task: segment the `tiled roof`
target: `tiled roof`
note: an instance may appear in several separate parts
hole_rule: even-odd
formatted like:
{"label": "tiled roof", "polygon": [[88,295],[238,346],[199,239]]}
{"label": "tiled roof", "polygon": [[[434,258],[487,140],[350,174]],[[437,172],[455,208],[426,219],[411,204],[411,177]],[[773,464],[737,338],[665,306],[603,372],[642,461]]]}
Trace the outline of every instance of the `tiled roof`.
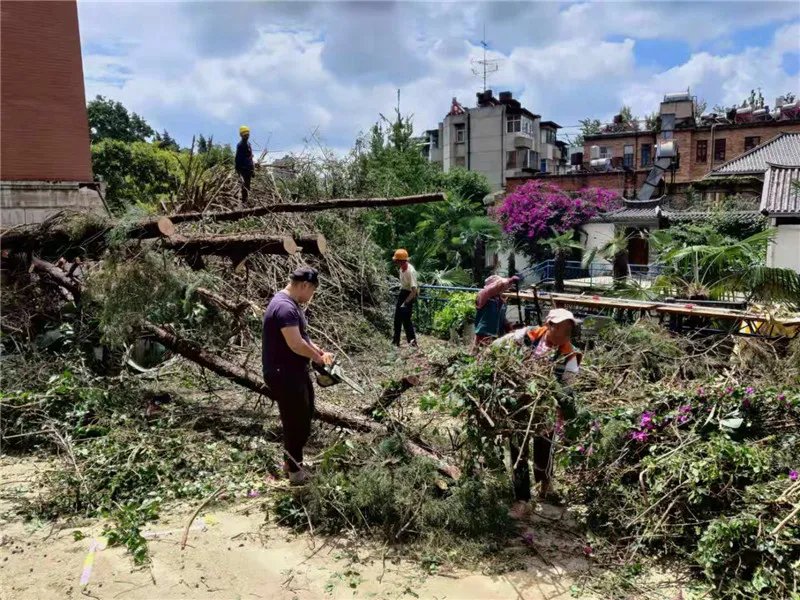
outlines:
{"label": "tiled roof", "polygon": [[800,190],[791,183],[800,181],[800,160],[796,166],[770,165],[766,173],[762,193],[760,209],[767,212],[771,215],[782,214],[800,215]]}
{"label": "tiled roof", "polygon": [[[590,222],[625,223],[654,221],[658,220],[658,215],[655,207],[632,208],[626,207],[616,211],[600,214],[591,219]],[[716,213],[712,211],[676,211],[662,207],[661,216],[671,221],[692,221],[704,219]],[[742,220],[753,219],[759,216],[758,211],[741,211],[725,211],[726,216],[734,216]]]}
{"label": "tiled roof", "polygon": [[712,171],[708,176],[709,177],[755,173],[762,173],[767,170],[768,164],[787,165],[795,165],[800,164],[800,133],[791,133],[783,132],[774,138],[724,163]]}

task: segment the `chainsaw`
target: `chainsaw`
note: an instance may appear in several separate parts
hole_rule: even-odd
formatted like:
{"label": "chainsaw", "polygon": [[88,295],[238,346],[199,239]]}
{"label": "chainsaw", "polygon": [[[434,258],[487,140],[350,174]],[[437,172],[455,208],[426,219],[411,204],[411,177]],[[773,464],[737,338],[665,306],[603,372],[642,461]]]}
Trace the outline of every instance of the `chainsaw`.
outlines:
{"label": "chainsaw", "polygon": [[323,388],[332,386],[343,382],[360,395],[364,394],[363,389],[354,381],[345,375],[341,366],[335,362],[330,365],[320,365],[314,362],[313,367],[316,372],[316,380],[318,385]]}

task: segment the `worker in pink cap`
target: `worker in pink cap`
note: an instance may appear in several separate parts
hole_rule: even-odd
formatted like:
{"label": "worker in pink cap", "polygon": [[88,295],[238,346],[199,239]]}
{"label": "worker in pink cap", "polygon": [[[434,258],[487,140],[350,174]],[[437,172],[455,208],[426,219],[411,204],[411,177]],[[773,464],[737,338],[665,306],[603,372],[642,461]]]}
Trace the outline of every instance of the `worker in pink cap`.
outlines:
{"label": "worker in pink cap", "polygon": [[515,276],[505,278],[495,275],[491,275],[485,281],[484,287],[478,293],[476,299],[475,338],[475,348],[487,346],[509,329],[506,317],[506,302],[502,295],[510,289],[515,283],[519,281],[519,277]]}
{"label": "worker in pink cap", "polygon": [[[500,339],[496,343],[504,343],[510,340],[530,347],[534,360],[551,360],[557,363],[556,373],[566,392],[565,396],[569,396],[569,387],[579,372],[582,355],[572,344],[571,340],[580,321],[568,309],[554,308],[548,313],[543,326],[526,328],[523,332],[511,334]],[[553,464],[553,443],[556,435],[563,427],[564,419],[573,417],[569,413],[575,410],[570,404],[560,400],[557,409],[556,425],[553,429],[533,436],[534,482],[540,484],[539,495],[541,499],[553,499],[551,492]],[[528,465],[529,443],[512,439],[510,446],[512,464],[518,465],[512,476],[516,500],[527,501],[531,498],[531,485]]]}

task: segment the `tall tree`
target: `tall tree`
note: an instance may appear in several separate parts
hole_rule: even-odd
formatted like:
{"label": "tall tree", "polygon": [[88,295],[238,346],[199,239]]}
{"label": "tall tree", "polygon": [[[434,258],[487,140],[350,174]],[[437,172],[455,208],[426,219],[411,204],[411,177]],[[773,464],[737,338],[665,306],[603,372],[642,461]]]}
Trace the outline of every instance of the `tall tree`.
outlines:
{"label": "tall tree", "polygon": [[162,133],[155,132],[154,136],[154,140],[159,148],[176,152],[180,152],[180,147],[175,139],[171,137],[167,130],[165,128]]}
{"label": "tall tree", "polygon": [[153,137],[155,132],[142,117],[135,113],[131,113],[119,102],[98,95],[95,99],[89,102],[87,106],[87,112],[92,143],[96,143],[104,139],[109,139],[127,142],[144,141],[148,138]]}

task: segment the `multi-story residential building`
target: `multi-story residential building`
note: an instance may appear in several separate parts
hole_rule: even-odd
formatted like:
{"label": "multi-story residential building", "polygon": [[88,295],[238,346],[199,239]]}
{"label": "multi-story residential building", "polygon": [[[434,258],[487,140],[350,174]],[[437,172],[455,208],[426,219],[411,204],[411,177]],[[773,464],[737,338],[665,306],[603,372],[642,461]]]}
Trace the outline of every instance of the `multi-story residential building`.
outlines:
{"label": "multi-story residential building", "polygon": [[[686,94],[667,94],[660,106],[660,129],[639,129],[637,123],[612,125],[599,134],[584,136],[584,155],[586,159],[610,159],[608,168],[624,170],[648,169],[652,164],[657,144],[668,139],[674,140],[678,150],[678,157],[670,174],[670,183],[681,184],[699,180],[708,174],[717,166],[738,156],[784,132],[800,132],[800,101],[786,102],[783,97],[776,100],[776,109],[770,112],[768,108],[731,110],[725,115],[696,115],[694,98]],[[662,130],[671,129],[670,138],[665,138]]]}
{"label": "multi-story residential building", "polygon": [[[450,111],[438,129],[427,131],[422,151],[431,161],[440,163],[445,171],[458,167],[483,173],[489,181],[493,191],[504,189],[508,177],[517,177],[539,171],[545,159],[555,174],[561,165],[562,151],[556,144],[555,135],[558,125],[549,121],[545,128],[541,127],[540,116],[522,107],[519,101],[514,99],[511,92],[502,92],[496,99],[490,90],[477,94],[477,107],[465,108],[454,98]],[[546,154],[541,153],[544,147]]]}
{"label": "multi-story residential building", "polygon": [[540,159],[539,172],[555,175],[561,174],[567,172],[567,143],[557,140],[557,130],[562,127],[553,121],[541,121],[540,126],[541,137],[540,140]]}

